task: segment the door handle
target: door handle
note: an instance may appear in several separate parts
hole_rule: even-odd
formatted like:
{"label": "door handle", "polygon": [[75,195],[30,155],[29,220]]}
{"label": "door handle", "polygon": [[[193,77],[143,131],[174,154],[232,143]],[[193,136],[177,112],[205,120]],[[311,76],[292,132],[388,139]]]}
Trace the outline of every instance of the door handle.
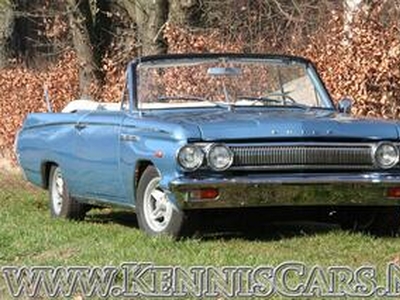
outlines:
{"label": "door handle", "polygon": [[135,135],[125,134],[121,134],[120,137],[121,140],[124,141],[128,141],[135,142],[139,140],[139,137]]}
{"label": "door handle", "polygon": [[81,123],[77,123],[76,125],[75,123],[75,127],[77,130],[81,130],[87,127],[87,124]]}

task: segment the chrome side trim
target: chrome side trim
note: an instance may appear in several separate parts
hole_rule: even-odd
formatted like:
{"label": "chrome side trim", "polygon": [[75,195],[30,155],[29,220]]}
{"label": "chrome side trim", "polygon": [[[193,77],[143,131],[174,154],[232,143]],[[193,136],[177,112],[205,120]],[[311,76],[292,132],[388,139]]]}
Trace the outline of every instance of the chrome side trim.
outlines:
{"label": "chrome side trim", "polygon": [[135,142],[140,140],[140,138],[139,137],[135,135],[125,134],[121,134],[120,137],[121,141],[126,141],[130,142],[128,141]]}

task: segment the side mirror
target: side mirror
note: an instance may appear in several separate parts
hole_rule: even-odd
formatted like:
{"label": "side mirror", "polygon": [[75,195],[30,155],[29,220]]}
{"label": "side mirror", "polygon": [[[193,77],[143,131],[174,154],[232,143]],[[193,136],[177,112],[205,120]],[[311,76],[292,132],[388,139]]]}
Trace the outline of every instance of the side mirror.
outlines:
{"label": "side mirror", "polygon": [[339,101],[338,105],[338,109],[340,113],[350,114],[351,112],[352,104],[352,100],[348,98],[343,98],[343,99]]}

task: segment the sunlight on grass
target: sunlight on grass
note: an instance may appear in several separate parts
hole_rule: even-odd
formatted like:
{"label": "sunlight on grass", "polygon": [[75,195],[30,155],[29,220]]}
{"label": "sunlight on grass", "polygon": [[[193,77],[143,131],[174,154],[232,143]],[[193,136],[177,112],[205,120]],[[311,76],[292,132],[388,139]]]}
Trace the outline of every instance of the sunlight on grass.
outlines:
{"label": "sunlight on grass", "polygon": [[299,261],[311,266],[347,265],[357,267],[364,265],[373,265],[383,270],[387,263],[400,258],[400,244],[396,238],[377,238],[361,234],[353,234],[334,228],[322,232],[308,228],[301,228],[291,225],[282,225],[271,227],[271,232],[250,238],[245,235],[231,236],[208,236],[188,238],[181,241],[174,241],[166,237],[152,239],[138,230],[134,214],[109,210],[94,210],[82,223],[51,219],[48,210],[48,197],[46,193],[25,184],[16,183],[20,178],[8,179],[8,185],[3,178],[0,193],[0,201],[2,208],[0,212],[0,266],[15,265],[51,265],[55,266],[82,265],[102,266],[109,265],[118,266],[124,262],[151,262],[158,265],[173,265],[188,266],[201,265],[224,266],[232,265],[241,266],[253,266],[268,265],[275,266],[288,261]]}
{"label": "sunlight on grass", "polygon": [[97,265],[116,264],[126,261],[150,261],[158,264],[205,265],[241,265],[278,264],[283,261],[294,260],[314,264],[347,264],[351,265],[370,264],[385,264],[400,253],[400,246],[395,238],[376,238],[361,234],[352,234],[336,229],[320,233],[312,231],[305,233],[300,229],[286,225],[277,226],[270,229],[281,231],[270,236],[246,239],[246,235],[232,236],[190,238],[180,241],[174,241],[166,237],[160,238],[148,237],[138,230],[134,213],[121,213],[124,218],[115,214],[109,209],[103,212],[99,210],[91,212],[84,222],[75,222],[51,219],[48,210],[48,198],[46,192],[21,184],[17,189],[14,178],[12,185],[4,186],[0,192],[1,209],[0,216],[2,223],[0,230],[0,261],[1,265],[14,264],[93,264]]}

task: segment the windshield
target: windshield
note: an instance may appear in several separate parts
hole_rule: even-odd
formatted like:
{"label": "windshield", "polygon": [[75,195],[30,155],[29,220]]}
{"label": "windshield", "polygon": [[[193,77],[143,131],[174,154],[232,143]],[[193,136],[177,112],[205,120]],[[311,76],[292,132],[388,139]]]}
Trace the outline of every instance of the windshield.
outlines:
{"label": "windshield", "polygon": [[201,107],[245,107],[254,106],[261,107],[332,108],[331,102],[322,96],[313,81],[305,63],[268,59],[220,58],[206,59],[173,59],[141,63],[137,69],[137,105],[139,109],[155,109]]}

